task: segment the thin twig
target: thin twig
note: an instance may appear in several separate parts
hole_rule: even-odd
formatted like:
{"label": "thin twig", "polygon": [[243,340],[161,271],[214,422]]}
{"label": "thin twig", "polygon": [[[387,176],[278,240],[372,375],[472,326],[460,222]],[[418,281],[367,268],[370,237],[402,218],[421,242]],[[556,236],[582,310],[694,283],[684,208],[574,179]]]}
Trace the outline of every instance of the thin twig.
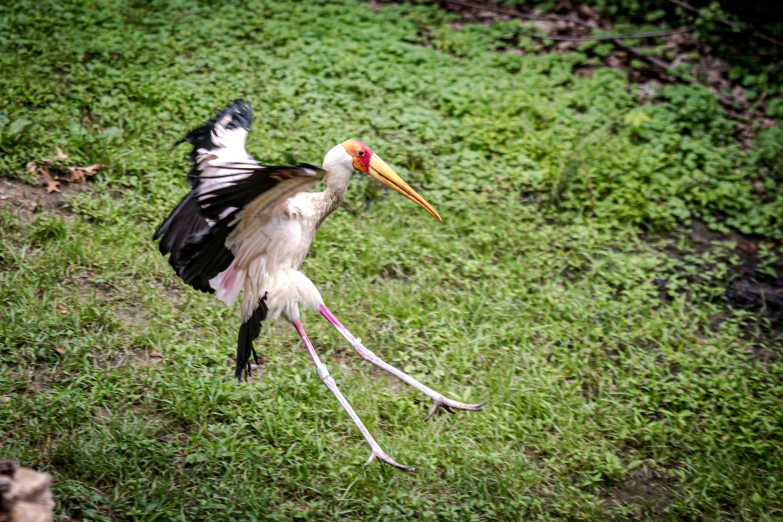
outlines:
{"label": "thin twig", "polygon": [[570,41],[577,42],[607,40],[638,39],[645,38],[662,37],[691,32],[695,28],[695,24],[676,29],[653,32],[631,34],[611,35],[602,35],[598,36],[594,35],[586,36],[573,36],[545,35],[523,31],[515,31],[522,35],[540,39],[545,39],[557,41]]}
{"label": "thin twig", "polygon": [[[580,19],[569,17],[561,17],[554,15],[545,16],[521,12],[516,10],[494,5],[487,5],[461,0],[440,0],[445,3],[475,9],[482,9],[519,18],[546,21],[557,21],[572,22],[594,30],[600,30],[600,28]],[[694,29],[694,24],[676,29],[652,32],[630,34],[589,36],[545,36],[534,33],[529,33],[522,31],[516,31],[520,34],[537,38],[542,38],[559,41],[583,41],[629,39],[635,39],[657,37],[662,37],[686,33]]]}
{"label": "thin twig", "polygon": [[471,2],[459,0],[440,0],[446,3],[474,9],[482,9],[519,18],[522,18],[538,20],[545,20],[549,21],[551,19],[544,16],[528,13],[524,13],[516,10],[494,5],[488,5],[478,4]]}
{"label": "thin twig", "polygon": [[[753,34],[757,37],[780,47],[783,47],[783,42],[763,32],[753,29]],[[668,0],[672,3],[689,11],[697,13],[701,10],[681,0]],[[736,29],[741,29],[741,25],[735,22],[725,19],[719,18],[715,20],[726,26]]]}
{"label": "thin twig", "polygon": [[[639,49],[626,45],[621,39],[614,39],[613,41],[617,46],[622,48],[634,55],[661,69],[668,74],[672,67],[673,66],[653,56],[647,55]],[[719,93],[713,91],[713,93],[721,104],[728,107],[733,107],[732,101]],[[593,29],[601,29],[598,27],[591,23],[582,20],[576,17],[571,17],[569,20]]]}
{"label": "thin twig", "polygon": [[[454,5],[475,9],[481,9],[516,17],[526,19],[550,21],[555,20],[561,20],[564,18],[552,16],[548,17],[546,16],[528,13],[524,13],[516,10],[494,5],[479,4],[472,2],[461,0],[440,0],[441,2]],[[755,30],[752,33],[757,37],[778,46],[783,47],[783,42],[765,33]],[[681,0],[668,0],[672,3],[692,12],[698,13],[699,9]],[[717,19],[717,21],[731,28],[736,28],[740,26],[734,22],[724,19]]]}
{"label": "thin twig", "polygon": [[[487,10],[519,18],[540,20],[547,21],[558,21],[569,22],[594,30],[601,30],[601,28],[591,23],[574,16],[567,17],[563,17],[551,15],[546,17],[534,14],[520,12],[514,9],[510,9],[494,5],[484,5],[462,0],[441,0],[443,2],[469,8],[476,10]],[[654,57],[645,55],[644,53],[625,44],[622,40],[615,36],[610,39],[620,47],[625,49],[635,55],[646,60],[654,65],[668,71],[670,66],[664,62]]]}

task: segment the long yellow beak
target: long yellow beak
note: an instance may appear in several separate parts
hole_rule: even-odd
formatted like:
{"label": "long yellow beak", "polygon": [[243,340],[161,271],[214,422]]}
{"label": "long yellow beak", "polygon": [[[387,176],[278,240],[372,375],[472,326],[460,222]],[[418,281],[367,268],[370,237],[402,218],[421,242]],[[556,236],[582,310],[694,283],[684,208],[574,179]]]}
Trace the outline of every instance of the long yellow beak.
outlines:
{"label": "long yellow beak", "polygon": [[370,161],[368,174],[372,177],[416,203],[424,209],[431,215],[441,223],[442,219],[432,206],[412,189],[409,185],[380,158],[376,154],[372,154]]}

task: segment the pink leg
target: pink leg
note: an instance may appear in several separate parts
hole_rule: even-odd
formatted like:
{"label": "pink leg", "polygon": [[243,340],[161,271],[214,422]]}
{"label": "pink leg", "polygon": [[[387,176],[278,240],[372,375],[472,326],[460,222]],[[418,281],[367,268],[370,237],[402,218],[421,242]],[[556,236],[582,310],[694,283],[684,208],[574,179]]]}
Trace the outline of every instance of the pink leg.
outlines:
{"label": "pink leg", "polygon": [[406,466],[398,463],[385,453],[373,438],[351,406],[338,388],[334,380],[330,375],[326,367],[320,360],[300,321],[296,319],[293,323],[296,329],[303,341],[316,367],[317,373],[329,390],[333,393],[362,433],[371,448],[372,453],[365,466],[370,464],[376,457],[385,462],[391,465],[406,471],[416,471],[416,468]]}
{"label": "pink leg", "polygon": [[362,345],[361,340],[352,336],[352,335],[329,310],[325,305],[322,305],[319,310],[322,315],[332,324],[358,353],[362,358],[383,369],[422,392],[432,399],[434,403],[430,411],[425,420],[429,420],[434,414],[438,407],[441,406],[452,414],[454,409],[476,411],[480,410],[487,402],[483,402],[476,404],[467,404],[452,400],[422,384],[402,371],[387,363],[378,357],[371,351]]}

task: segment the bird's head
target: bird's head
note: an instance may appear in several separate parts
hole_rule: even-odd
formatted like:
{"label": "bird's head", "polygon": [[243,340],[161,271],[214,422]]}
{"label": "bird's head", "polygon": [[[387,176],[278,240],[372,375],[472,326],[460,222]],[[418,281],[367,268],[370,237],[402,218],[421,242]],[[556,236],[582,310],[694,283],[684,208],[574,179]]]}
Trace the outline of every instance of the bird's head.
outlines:
{"label": "bird's head", "polygon": [[367,174],[411,200],[420,206],[441,223],[441,218],[431,205],[413,190],[396,172],[361,141],[354,139],[350,139],[342,143],[342,147],[352,160],[353,169]]}

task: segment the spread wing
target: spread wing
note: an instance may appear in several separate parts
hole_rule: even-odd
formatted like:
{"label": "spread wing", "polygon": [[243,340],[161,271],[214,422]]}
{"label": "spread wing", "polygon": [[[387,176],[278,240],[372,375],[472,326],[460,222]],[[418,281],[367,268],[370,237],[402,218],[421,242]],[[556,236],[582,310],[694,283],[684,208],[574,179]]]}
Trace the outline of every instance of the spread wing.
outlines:
{"label": "spread wing", "polygon": [[[245,230],[256,230],[259,235],[265,233],[264,226],[278,205],[297,193],[312,188],[324,175],[324,169],[311,165],[258,167],[244,176],[221,183],[205,190],[195,189],[194,199],[198,201],[201,214],[212,224],[207,228],[193,235],[184,243],[179,257],[173,266],[184,282],[196,288],[212,291],[209,281],[228,268],[234,258],[234,253],[227,243],[230,233],[245,219],[257,219],[258,223],[245,224]],[[252,212],[243,213],[246,208]]]}
{"label": "spread wing", "polygon": [[[189,155],[189,162],[193,166],[186,179],[193,189],[185,196],[157,230],[153,239],[161,238],[159,246],[162,255],[171,254],[169,261],[174,268],[178,264],[182,248],[193,235],[202,233],[210,227],[210,223],[201,212],[197,199],[198,190],[207,190],[231,181],[231,175],[242,177],[249,175],[246,170],[226,171],[210,166],[211,161],[238,162],[256,167],[261,167],[245,150],[245,143],[249,127],[253,117],[251,105],[241,100],[236,100],[203,125],[193,130],[177,143],[189,142],[193,147]],[[207,287],[200,290],[208,291]]]}
{"label": "spread wing", "polygon": [[252,207],[252,215],[258,218],[272,211],[276,204],[299,192],[310,188],[323,177],[324,171],[319,167],[310,165],[290,166],[261,166],[245,149],[245,143],[252,116],[251,105],[241,100],[236,100],[203,125],[190,132],[180,143],[187,142],[194,146],[188,157],[193,166],[187,178],[192,188],[157,230],[153,239],[161,239],[159,246],[162,255],[170,254],[169,262],[184,282],[203,292],[215,292],[208,282],[228,267],[233,260],[233,252],[225,245],[228,236],[236,225],[238,215],[244,208]]}
{"label": "spread wing", "polygon": [[[217,297],[233,303],[245,278],[238,278],[235,270],[228,270],[234,260],[234,253],[244,247],[263,250],[280,248],[280,230],[275,227],[275,218],[280,218],[284,212],[286,200],[297,193],[308,189],[324,177],[325,171],[319,167],[310,165],[288,166],[262,166],[244,149],[249,127],[252,121],[251,104],[236,100],[206,123],[190,132],[178,143],[187,142],[194,146],[188,157],[192,168],[186,179],[192,188],[156,231],[153,240],[160,239],[159,249],[164,256],[170,254],[169,262],[184,282],[203,292],[215,292],[214,286],[220,289]],[[249,362],[251,355],[255,356],[252,342],[257,336],[268,309],[266,305],[267,295],[254,295],[257,301],[243,307],[243,320],[237,344],[237,377],[250,370]],[[232,233],[240,225],[243,232],[227,244]]]}

